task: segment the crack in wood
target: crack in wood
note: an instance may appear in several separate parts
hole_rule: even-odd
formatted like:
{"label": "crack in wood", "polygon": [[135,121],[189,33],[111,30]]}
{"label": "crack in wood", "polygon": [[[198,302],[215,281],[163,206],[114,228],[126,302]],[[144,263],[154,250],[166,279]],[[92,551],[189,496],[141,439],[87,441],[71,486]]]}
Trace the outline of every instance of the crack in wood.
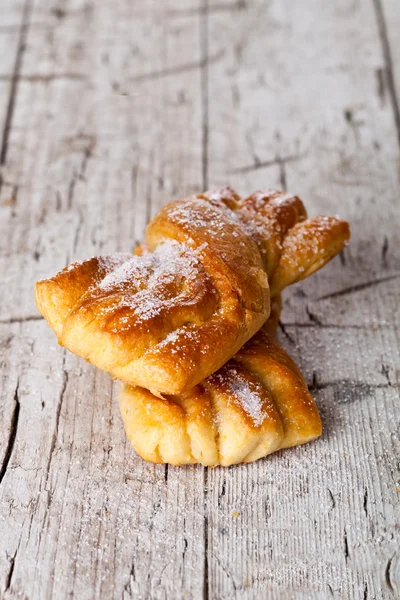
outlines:
{"label": "crack in wood", "polygon": [[203,15],[206,14],[213,14],[217,13],[226,12],[238,11],[243,10],[247,8],[247,4],[246,0],[238,0],[234,3],[220,4],[216,4],[210,5],[207,9],[202,5],[192,8],[177,10],[168,10],[165,16],[174,18]]}
{"label": "crack in wood", "polygon": [[269,495],[266,495],[263,505],[264,505],[264,512],[265,522],[268,522],[272,515],[270,500],[270,499]]}
{"label": "crack in wood", "polygon": [[387,29],[384,12],[382,4],[382,0],[373,0],[378,28],[381,42],[386,73],[387,85],[391,102],[394,120],[397,133],[397,140],[400,148],[400,106],[397,94],[394,73],[392,56]]}
{"label": "crack in wood", "polygon": [[222,561],[217,555],[213,555],[213,556],[216,560],[217,563],[222,570],[225,574],[227,578],[231,581],[234,592],[236,592],[244,589],[243,585],[237,585],[234,578],[233,573],[226,567],[225,566]]}
{"label": "crack in wood", "polygon": [[36,515],[37,503],[34,509],[32,511],[30,516],[29,523],[27,539],[30,539],[32,528],[32,526],[33,520]]}
{"label": "crack in wood", "polygon": [[25,472],[32,472],[37,473],[41,471],[42,469],[42,467],[38,467],[26,468],[19,464],[16,464],[9,467],[10,470],[15,470],[20,469],[24,471]]}
{"label": "crack in wood", "polygon": [[347,532],[345,528],[343,537],[344,547],[344,554],[346,561],[349,559],[349,548],[348,543]]}
{"label": "crack in wood", "polygon": [[32,315],[24,317],[22,316],[11,317],[7,319],[0,319],[0,325],[3,324],[23,323],[28,322],[44,320],[44,318],[40,315]]}
{"label": "crack in wood", "polygon": [[[18,82],[44,83],[48,83],[54,81],[87,81],[87,77],[85,75],[78,73],[52,73],[45,75],[40,74],[22,75],[18,75]],[[0,81],[6,82],[9,81],[13,81],[13,75],[0,75]]]}
{"label": "crack in wood", "polygon": [[124,590],[132,597],[133,592],[131,584],[131,580],[136,581],[135,564],[133,558],[132,560],[131,567],[128,580],[124,587]]}
{"label": "crack in wood", "polygon": [[366,516],[368,517],[368,491],[367,487],[365,487],[363,501],[363,508]]}
{"label": "crack in wood", "polygon": [[10,431],[6,448],[3,461],[1,466],[0,473],[0,486],[7,471],[7,470],[13,451],[17,435],[18,426],[19,420],[20,409],[19,392],[19,379],[17,382],[14,394],[14,407],[11,419],[10,427]]}
{"label": "crack in wood", "polygon": [[286,328],[286,324],[279,320],[278,324],[279,328],[287,339],[288,339],[291,344],[295,344],[295,340],[289,333]]}
{"label": "crack in wood", "polygon": [[333,494],[331,490],[328,487],[328,491],[332,505],[331,509],[328,511],[331,512],[336,506],[336,502]]}
{"label": "crack in wood", "polygon": [[393,275],[376,279],[371,281],[348,287],[343,289],[317,298],[317,300],[324,300],[339,297],[350,294],[370,288],[385,282],[393,280],[399,278],[400,274],[395,274]]}
{"label": "crack in wood", "polygon": [[364,125],[364,120],[359,118],[355,117],[354,113],[354,109],[350,108],[344,109],[344,116],[345,120],[348,124],[352,130],[357,147],[360,143],[360,132],[359,130],[360,126]]}
{"label": "crack in wood", "polygon": [[[156,80],[173,75],[179,75],[196,70],[200,69],[201,71],[206,70],[209,64],[214,63],[221,59],[225,54],[225,50],[221,50],[209,58],[208,54],[202,56],[201,60],[199,61],[187,63],[173,67],[168,68],[141,74],[130,78],[128,83],[138,83]],[[119,83],[114,83],[115,89],[119,89]],[[129,95],[128,92],[118,92],[122,95]]]}
{"label": "crack in wood", "polygon": [[167,462],[164,466],[164,479],[166,486],[168,483],[168,470],[169,466]]}
{"label": "crack in wood", "polygon": [[49,516],[49,511],[50,503],[49,505],[47,501],[47,510],[44,516],[44,518],[41,527],[39,531],[37,544],[36,551],[36,561],[38,561],[42,541],[42,537],[46,523],[48,528]]}
{"label": "crack in wood", "polygon": [[154,520],[160,508],[161,508],[162,502],[161,496],[157,497],[157,501],[153,504],[149,520],[148,530],[151,532],[154,528]]}
{"label": "crack in wood", "polygon": [[[56,410],[56,416],[55,427],[52,436],[50,447],[49,455],[46,467],[45,489],[47,489],[47,485],[49,477],[50,469],[54,451],[58,435],[60,418],[61,410],[65,394],[69,379],[69,375],[68,371],[65,366],[66,358],[66,352],[64,349],[63,361],[62,366],[63,374],[63,378],[60,392]],[[48,509],[50,508],[52,497],[51,492],[48,497]]]}
{"label": "crack in wood", "polygon": [[204,552],[203,575],[203,600],[209,600],[209,559],[208,554],[209,550],[208,537],[208,513],[207,515],[208,507],[208,468],[204,466],[204,512],[205,510],[204,519],[203,531],[204,547]]}
{"label": "crack in wood", "polygon": [[363,600],[367,600],[368,598],[368,586],[367,582],[365,582],[363,596]]}
{"label": "crack in wood", "polygon": [[78,180],[83,180],[86,172],[88,161],[92,157],[95,144],[95,139],[90,137],[88,147],[84,148],[81,163],[79,169],[73,173],[71,180],[69,184],[67,196],[67,208],[70,210],[72,207],[73,200],[75,191],[75,187]]}
{"label": "crack in wood", "polygon": [[11,343],[14,338],[14,335],[12,334],[1,340],[0,341],[0,349],[7,350],[9,350]]}
{"label": "crack in wood", "polygon": [[278,160],[279,170],[279,175],[280,185],[282,190],[287,190],[287,178],[286,173],[285,162],[282,158]]}
{"label": "crack in wood", "polygon": [[74,236],[73,245],[73,252],[76,253],[77,248],[80,235],[84,221],[82,213],[82,211],[79,206],[77,213],[78,211],[78,221]]}
{"label": "crack in wood", "polygon": [[224,476],[223,479],[221,491],[218,495],[218,507],[221,508],[222,508],[222,498],[225,496],[226,492],[226,479]]}
{"label": "crack in wood", "polygon": [[[4,34],[6,35],[14,33],[19,33],[21,28],[21,23],[15,23],[17,24],[0,25],[0,35]],[[49,28],[49,23],[36,21],[37,22],[30,22],[29,26],[29,30],[32,31],[32,30],[47,29]]]}
{"label": "crack in wood", "polygon": [[132,215],[130,232],[131,234],[131,239],[134,239],[134,248],[143,240],[135,238],[135,224],[137,212],[138,195],[137,191],[138,177],[139,173],[140,157],[139,157],[136,164],[133,165],[131,169],[130,186],[130,192],[132,203]]}
{"label": "crack in wood", "polygon": [[[230,170],[229,173],[234,174],[246,173],[265,168],[272,166],[279,166],[280,168],[284,167],[288,163],[295,162],[304,158],[305,154],[298,154],[294,155],[290,155],[281,157],[276,157],[272,159],[263,161],[258,160],[251,165],[247,165]],[[284,171],[284,178],[282,183],[282,172],[280,172],[280,176],[281,182],[283,189],[286,189],[286,174]]]}
{"label": "crack in wood", "polygon": [[201,62],[202,64],[200,74],[201,96],[202,122],[202,149],[202,184],[203,190],[207,190],[209,183],[208,147],[209,141],[209,71],[208,66],[210,62],[209,57],[209,42],[208,21],[209,7],[208,0],[202,0],[202,4],[203,12],[200,21],[200,44]]}
{"label": "crack in wood", "polygon": [[[153,205],[152,198],[153,198],[152,191],[152,180],[153,179],[149,178],[146,188],[146,202],[145,225],[149,222],[152,216],[153,209],[152,206]],[[149,172],[152,172],[153,170],[155,159],[154,152],[155,154],[154,148],[152,148],[149,155]]]}
{"label": "crack in wood", "polygon": [[315,370],[313,370],[312,373],[312,381],[311,388],[312,390],[316,390],[320,389],[317,374]]}
{"label": "crack in wood", "polygon": [[12,579],[13,574],[15,565],[15,561],[19,546],[19,544],[14,554],[9,560],[9,568],[6,577],[5,581],[4,594],[9,591],[10,591]]}
{"label": "crack in wood", "polygon": [[183,538],[183,542],[184,544],[182,554],[182,562],[184,563],[186,553],[188,546],[188,542],[186,538]]}
{"label": "crack in wood", "polygon": [[389,372],[390,374],[390,368],[388,365],[382,364],[381,367],[381,372],[382,374],[385,378],[387,380],[388,386],[392,387],[392,383],[390,379]]}
{"label": "crack in wood", "polygon": [[382,262],[382,266],[386,269],[388,265],[387,260],[387,255],[389,248],[389,242],[387,234],[386,236],[385,234],[384,239],[382,246],[381,254]]}
{"label": "crack in wood", "polygon": [[[16,57],[13,72],[11,76],[11,82],[9,98],[5,118],[0,147],[0,167],[6,164],[8,148],[8,144],[15,106],[19,79],[22,63],[23,56],[26,46],[26,41],[29,28],[29,24],[32,0],[25,0],[22,13],[22,20],[19,32],[19,36]],[[0,190],[1,192],[2,183],[1,172],[0,175]]]}
{"label": "crack in wood", "polygon": [[306,306],[306,312],[308,316],[313,323],[318,326],[322,326],[323,324],[317,316],[313,313],[309,307],[308,303]]}
{"label": "crack in wood", "polygon": [[385,69],[381,68],[378,68],[375,70],[377,82],[377,90],[378,98],[379,96],[381,102],[381,106],[383,106],[385,102]]}
{"label": "crack in wood", "polygon": [[389,560],[386,566],[385,571],[385,580],[388,587],[390,591],[395,592],[391,578],[391,567],[393,559],[393,555]]}

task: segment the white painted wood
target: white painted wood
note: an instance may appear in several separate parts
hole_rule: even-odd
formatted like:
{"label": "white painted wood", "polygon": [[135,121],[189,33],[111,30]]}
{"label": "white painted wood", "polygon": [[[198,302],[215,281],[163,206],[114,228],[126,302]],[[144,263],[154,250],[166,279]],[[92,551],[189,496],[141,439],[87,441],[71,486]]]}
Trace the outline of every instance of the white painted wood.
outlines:
{"label": "white painted wood", "polygon": [[398,139],[400,144],[400,63],[398,58],[400,53],[400,40],[399,36],[400,24],[400,8],[399,3],[394,0],[374,0],[378,30],[381,42],[384,59],[384,69],[378,75],[379,88],[382,103],[390,103],[394,115]]}
{"label": "white painted wood", "polygon": [[[6,120],[13,80],[14,86],[0,193],[0,425],[0,598],[102,598],[322,599],[392,599],[400,594],[399,521],[399,290],[400,272],[398,139],[387,49],[391,51],[393,83],[397,85],[400,47],[395,38],[397,3],[317,2],[204,0],[89,3],[82,0],[19,2],[0,0],[0,49],[6,48],[6,59],[0,61],[0,124]],[[353,239],[342,260],[337,259],[311,279],[286,292],[280,337],[301,366],[321,410],[325,434],[315,444],[282,452],[251,465],[212,470],[146,465],[125,441],[116,400],[116,385],[105,375],[61,349],[33,306],[33,282],[76,259],[96,253],[130,249],[142,236],[145,223],[166,200],[208,186],[230,183],[244,193],[264,186],[286,186],[303,197],[312,214],[338,212],[352,222]]]}
{"label": "white painted wood", "polygon": [[4,0],[1,7],[0,24],[0,132],[1,139],[0,152],[0,207],[12,205],[15,201],[16,188],[12,182],[4,178],[3,171],[13,110],[17,84],[17,77],[20,67],[26,23],[25,4],[21,1]]}
{"label": "white painted wood", "polygon": [[[0,488],[1,535],[0,540],[0,596],[39,598],[180,597],[184,591],[191,597],[202,595],[204,551],[203,470],[195,467],[182,472],[141,462],[126,442],[111,379],[57,348],[54,337],[42,321],[38,321],[32,295],[35,278],[48,275],[68,262],[97,252],[131,248],[142,235],[146,220],[172,195],[202,188],[200,77],[200,22],[189,18],[164,26],[162,6],[153,1],[142,11],[124,1],[85,8],[81,2],[36,6],[32,16],[50,23],[49,27],[29,32],[9,139],[5,171],[19,187],[16,204],[2,208],[1,228],[2,322],[2,356],[7,361],[1,398],[5,432],[13,431],[11,452],[6,434],[0,447],[7,466]],[[143,39],[135,40],[132,34],[132,18],[136,24],[134,28]],[[177,75],[163,75],[168,69],[177,71]],[[144,81],[134,81],[143,72]],[[178,75],[183,64],[184,79]]]}
{"label": "white painted wood", "polygon": [[300,194],[312,213],[337,213],[350,220],[354,237],[341,262],[338,258],[314,277],[286,292],[281,340],[298,360],[314,392],[324,420],[324,437],[314,445],[273,456],[270,460],[230,471],[214,470],[208,475],[211,492],[208,503],[209,529],[213,544],[208,566],[216,598],[394,598],[400,591],[398,520],[399,513],[398,428],[399,322],[400,241],[397,224],[400,216],[398,171],[399,149],[392,103],[383,101],[377,82],[386,62],[373,3],[258,2],[234,10],[214,11],[209,16],[209,53],[227,49],[222,61],[209,67],[209,175],[211,183],[231,182],[243,191],[267,185],[279,175],[282,185]]}

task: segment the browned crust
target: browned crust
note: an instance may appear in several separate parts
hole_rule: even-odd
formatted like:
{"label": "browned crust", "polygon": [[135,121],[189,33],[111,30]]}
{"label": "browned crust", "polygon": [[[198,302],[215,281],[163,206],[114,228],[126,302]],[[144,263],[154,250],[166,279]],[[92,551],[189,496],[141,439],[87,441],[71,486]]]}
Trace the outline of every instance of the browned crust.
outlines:
{"label": "browned crust", "polygon": [[277,295],[283,287],[306,276],[324,264],[343,247],[349,236],[348,224],[332,217],[318,217],[307,221],[304,206],[298,197],[270,190],[258,192],[244,200],[227,187],[217,191],[196,195],[166,205],[148,225],[146,233],[146,252],[98,257],[71,265],[50,279],[38,282],[34,291],[38,308],[56,333],[60,344],[123,381],[150,389],[157,394],[177,394],[190,389],[219,368],[265,323],[270,311],[269,277],[272,296]]}

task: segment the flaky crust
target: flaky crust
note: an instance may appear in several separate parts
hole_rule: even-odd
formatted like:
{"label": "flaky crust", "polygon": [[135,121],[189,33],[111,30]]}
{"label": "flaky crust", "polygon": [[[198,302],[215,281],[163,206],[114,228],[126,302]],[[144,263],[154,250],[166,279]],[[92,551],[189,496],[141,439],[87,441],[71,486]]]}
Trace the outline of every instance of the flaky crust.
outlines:
{"label": "flaky crust", "polygon": [[274,296],[286,285],[301,279],[321,266],[343,247],[349,237],[348,224],[332,217],[318,217],[307,221],[304,207],[299,197],[269,190],[257,193],[244,200],[227,187],[219,191],[196,195],[166,205],[149,224],[146,231],[147,254],[142,255],[120,254],[93,258],[81,263],[74,263],[52,278],[38,282],[35,291],[37,306],[57,335],[60,344],[121,380],[149,389],[156,395],[181,393],[190,389],[223,365],[266,322],[270,309],[269,279]]}
{"label": "flaky crust", "polygon": [[210,376],[186,394],[158,398],[143,388],[126,385],[121,386],[119,399],[121,413],[128,439],[141,457],[155,463],[169,463],[175,465],[198,463],[209,466],[225,466],[242,462],[252,462],[277,450],[309,442],[321,435],[321,423],[318,411],[300,371],[294,362],[273,337],[279,313],[279,304],[277,301],[271,317],[259,332],[226,364],[216,373]]}

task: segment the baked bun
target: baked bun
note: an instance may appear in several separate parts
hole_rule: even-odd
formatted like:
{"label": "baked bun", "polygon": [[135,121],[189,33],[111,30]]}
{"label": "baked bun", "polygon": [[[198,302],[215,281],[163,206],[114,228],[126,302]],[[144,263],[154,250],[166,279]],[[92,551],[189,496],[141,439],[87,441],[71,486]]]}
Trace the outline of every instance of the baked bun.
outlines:
{"label": "baked bun", "polygon": [[304,206],[298,197],[275,191],[258,192],[244,200],[228,188],[219,191],[196,195],[166,205],[149,224],[146,231],[147,252],[142,255],[123,254],[95,257],[81,263],[74,263],[53,277],[36,283],[35,296],[38,308],[57,335],[60,344],[123,381],[149,389],[155,395],[176,395],[188,391],[223,365],[256,333],[267,319],[270,311],[269,281],[274,296],[286,285],[303,278],[324,264],[344,246],[349,236],[348,223],[332,217],[318,217],[307,220]]}
{"label": "baked bun", "polygon": [[279,309],[275,301],[275,309],[266,324],[234,357],[219,370],[187,393],[159,398],[147,390],[125,384],[121,386],[119,399],[121,413],[128,439],[139,455],[147,461],[177,465],[200,463],[207,466],[226,466],[237,463],[254,461],[280,449],[306,443],[321,435],[321,423],[317,408],[300,371],[297,366],[274,338]]}

